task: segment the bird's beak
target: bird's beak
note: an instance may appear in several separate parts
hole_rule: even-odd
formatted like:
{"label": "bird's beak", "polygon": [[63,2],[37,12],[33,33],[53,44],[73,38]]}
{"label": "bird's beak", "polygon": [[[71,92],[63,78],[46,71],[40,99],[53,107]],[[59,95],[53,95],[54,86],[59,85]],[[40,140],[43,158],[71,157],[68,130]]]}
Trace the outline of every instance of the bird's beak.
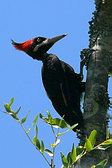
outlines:
{"label": "bird's beak", "polygon": [[64,35],[59,35],[49,39],[47,39],[47,43],[55,43],[65,37],[67,34],[62,34]]}
{"label": "bird's beak", "polygon": [[35,52],[42,46],[46,45],[53,44],[65,37],[67,34],[62,34],[64,35],[59,35],[52,38],[48,38],[40,44],[38,45],[34,48],[34,52]]}

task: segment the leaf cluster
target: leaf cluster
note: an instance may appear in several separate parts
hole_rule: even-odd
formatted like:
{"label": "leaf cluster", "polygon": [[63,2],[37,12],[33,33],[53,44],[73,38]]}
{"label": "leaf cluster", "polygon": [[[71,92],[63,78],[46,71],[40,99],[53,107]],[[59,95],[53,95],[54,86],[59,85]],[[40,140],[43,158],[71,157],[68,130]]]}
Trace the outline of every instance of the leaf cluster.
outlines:
{"label": "leaf cluster", "polygon": [[[11,98],[9,102],[4,105],[5,111],[6,109],[5,113],[9,115],[20,124],[23,130],[27,136],[30,141],[37,151],[39,151],[49,166],[49,167],[54,168],[55,168],[55,162],[54,164],[55,158],[55,151],[58,145],[61,141],[61,136],[62,136],[73,129],[78,125],[76,124],[71,127],[70,128],[64,120],[65,119],[53,118],[50,113],[51,112],[47,112],[47,116],[46,117],[41,114],[39,115],[42,120],[51,127],[52,132],[54,136],[54,142],[50,144],[50,148],[46,148],[45,145],[45,141],[40,139],[38,135],[38,127],[37,122],[39,117],[36,115],[33,120],[31,127],[27,130],[24,126],[24,125],[27,120],[29,113],[24,117],[21,120],[18,116],[19,113],[21,109],[21,107],[20,106],[17,110],[13,110],[12,107],[12,106],[14,102],[14,98]],[[71,151],[65,156],[61,151],[62,168],[71,168],[83,157],[91,151],[96,150],[105,150],[112,146],[112,139],[108,139],[98,145],[95,146],[97,133],[96,130],[93,130],[89,136],[86,139],[85,145],[76,147],[75,146],[73,143]],[[105,159],[104,160],[97,164],[98,165],[94,165],[90,168],[104,168],[107,163],[107,161],[109,160]],[[33,128],[35,130],[35,134],[33,138],[31,137],[29,133],[30,133]],[[60,131],[60,129],[67,129],[64,131]],[[46,155],[47,153],[47,157]]]}
{"label": "leaf cluster", "polygon": [[[86,142],[85,142],[84,146],[81,146],[75,147],[74,144],[73,144],[71,152],[70,151],[67,155],[67,157],[62,153],[61,152],[61,157],[63,165],[62,168],[72,168],[73,164],[74,165],[83,157],[91,151],[96,150],[105,150],[109,148],[111,145],[112,147],[112,139],[108,139],[105,141],[96,146],[95,147],[96,137],[97,133],[96,130],[93,130],[89,136],[90,137],[86,138]],[[105,159],[104,160],[97,164],[98,165],[94,165],[90,168],[104,168],[106,165],[108,161],[109,160]]]}

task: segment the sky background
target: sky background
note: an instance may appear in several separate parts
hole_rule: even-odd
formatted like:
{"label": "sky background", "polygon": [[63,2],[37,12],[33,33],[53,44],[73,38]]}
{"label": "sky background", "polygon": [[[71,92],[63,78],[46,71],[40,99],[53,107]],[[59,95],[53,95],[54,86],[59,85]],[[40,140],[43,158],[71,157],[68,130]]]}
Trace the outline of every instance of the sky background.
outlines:
{"label": "sky background", "polygon": [[[51,37],[65,33],[68,33],[68,36],[67,36],[52,47],[49,53],[53,53],[57,55],[61,59],[70,64],[74,68],[77,73],[79,73],[80,57],[80,51],[84,48],[88,47],[88,22],[91,18],[94,7],[93,0],[77,0],[79,1],[71,0],[72,1],[64,0],[58,0],[54,1],[50,0],[21,0],[17,1],[13,0],[5,0],[1,2],[0,9],[0,52],[1,50],[0,59],[0,76],[1,80],[0,85],[0,108],[2,109],[4,103],[8,102],[12,96],[16,99],[12,108],[16,109],[21,106],[22,107],[20,117],[24,117],[30,110],[30,114],[26,125],[27,129],[31,124],[34,117],[37,113],[41,113],[46,115],[46,111],[50,111],[54,117],[59,117],[53,108],[46,94],[42,84],[41,77],[41,69],[42,63],[35,61],[22,52],[19,52],[12,47],[11,43],[11,39],[12,39],[18,42],[22,42],[34,37],[40,36]],[[7,167],[12,168],[46,168],[48,167],[46,163],[43,159],[41,155],[37,152],[27,138],[20,126],[10,117],[1,112],[0,113],[0,136],[1,134],[0,143],[0,167],[5,168]],[[58,147],[55,160],[56,168],[61,168],[60,154],[60,150],[66,155],[71,149],[73,143],[78,144],[78,140],[75,135],[72,131],[61,138],[61,143]],[[53,141],[52,131],[49,131],[49,127],[39,120],[39,138],[44,140],[47,148]],[[109,93],[112,92],[111,84],[109,88]]]}

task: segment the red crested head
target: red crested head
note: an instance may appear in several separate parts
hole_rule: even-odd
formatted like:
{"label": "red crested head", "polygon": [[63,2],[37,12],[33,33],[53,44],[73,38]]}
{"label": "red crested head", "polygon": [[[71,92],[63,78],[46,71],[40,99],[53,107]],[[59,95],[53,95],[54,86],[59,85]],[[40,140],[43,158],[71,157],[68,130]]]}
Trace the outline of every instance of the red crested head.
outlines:
{"label": "red crested head", "polygon": [[41,60],[45,59],[45,56],[47,52],[55,43],[61,39],[66,36],[65,34],[63,35],[56,36],[52,38],[38,37],[36,37],[30,40],[25,41],[27,42],[20,43],[16,43],[16,42],[12,40],[12,43],[14,47],[18,50],[23,51],[34,59]]}
{"label": "red crested head", "polygon": [[20,43],[16,43],[16,42],[12,40],[12,43],[14,47],[18,50],[24,51],[28,51],[29,50],[31,45],[32,45],[33,41],[34,40],[27,40],[26,42]]}

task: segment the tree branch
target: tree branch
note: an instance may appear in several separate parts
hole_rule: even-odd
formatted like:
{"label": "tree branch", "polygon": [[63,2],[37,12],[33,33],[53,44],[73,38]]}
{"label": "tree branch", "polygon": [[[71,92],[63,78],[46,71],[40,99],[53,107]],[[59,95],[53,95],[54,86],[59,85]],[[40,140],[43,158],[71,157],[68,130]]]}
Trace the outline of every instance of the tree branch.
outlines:
{"label": "tree branch", "polygon": [[[93,129],[97,130],[97,135],[96,144],[98,144],[106,140],[107,131],[108,123],[107,113],[109,105],[108,90],[108,76],[111,71],[112,73],[112,0],[96,0],[95,3],[96,7],[96,11],[93,14],[93,16],[92,21],[88,22],[90,23],[90,32],[89,30],[90,38],[90,42],[89,49],[93,51],[89,57],[89,60],[87,64],[87,73],[86,88],[84,104],[84,115],[85,129],[88,134],[88,136]],[[107,151],[93,151],[82,159],[80,163],[80,167],[83,168],[90,168],[94,163],[95,165],[99,162],[104,159],[108,159],[108,163],[107,167],[109,168],[112,164],[112,162],[110,158],[112,157],[112,153],[111,149]],[[83,140],[82,138],[80,143],[84,143],[84,138]]]}

